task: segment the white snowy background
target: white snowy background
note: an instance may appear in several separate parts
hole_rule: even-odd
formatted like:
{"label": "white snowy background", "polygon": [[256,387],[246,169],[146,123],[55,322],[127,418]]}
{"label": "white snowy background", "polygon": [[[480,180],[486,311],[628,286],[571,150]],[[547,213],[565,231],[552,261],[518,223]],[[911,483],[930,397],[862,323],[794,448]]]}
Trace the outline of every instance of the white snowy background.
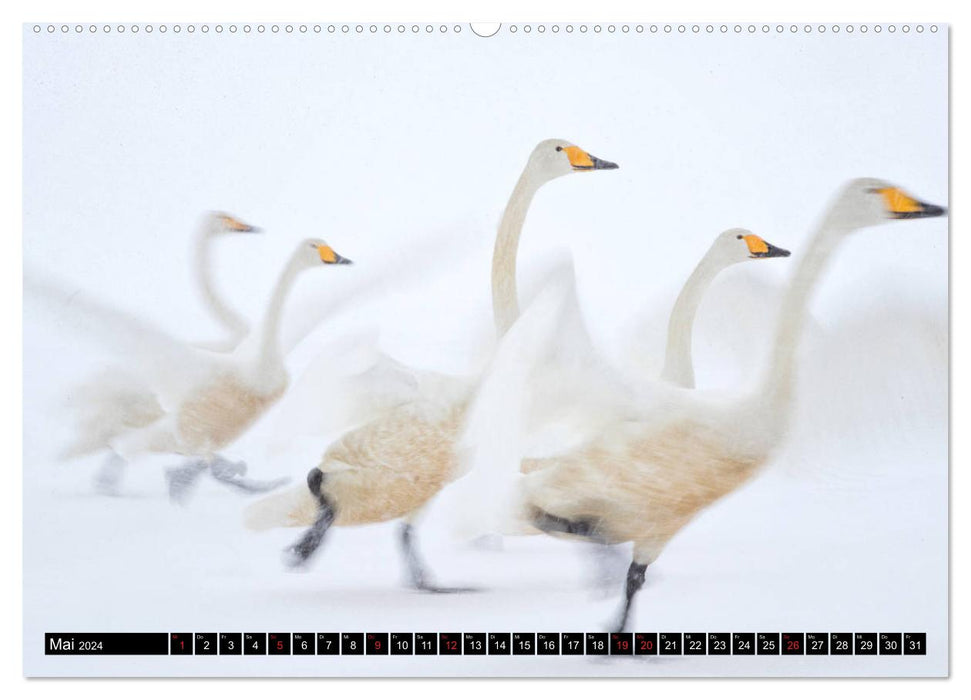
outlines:
{"label": "white snowy background", "polygon": [[[292,245],[306,236],[323,236],[356,266],[305,274],[289,308],[296,314],[336,311],[287,360],[294,378],[331,341],[378,330],[383,350],[411,366],[459,373],[477,367],[490,343],[489,271],[493,237],[503,207],[533,145],[544,138],[561,137],[621,166],[619,171],[567,177],[545,186],[533,202],[522,239],[519,268],[524,279],[564,248],[575,256],[581,305],[597,343],[610,358],[658,370],[669,304],[717,232],[741,225],[794,252],[792,258],[742,265],[720,276],[699,314],[694,344],[698,387],[742,387],[760,375],[782,287],[820,213],[841,182],[860,175],[882,177],[933,203],[947,205],[947,34],[682,35],[507,33],[481,40],[465,29],[461,34],[186,34],[36,35],[24,29],[24,275],[50,278],[192,341],[220,337],[193,288],[190,247],[201,212],[222,208],[267,229],[262,237],[221,241],[216,252],[219,287],[254,320]],[[933,219],[868,229],[845,242],[818,292],[803,354],[798,419],[787,447],[762,476],[709,509],[674,539],[649,573],[631,624],[637,631],[927,631],[927,657],[690,657],[653,659],[430,657],[44,657],[44,631],[600,631],[613,618],[620,595],[591,592],[585,547],[544,537],[507,538],[500,552],[471,549],[450,532],[446,489],[418,527],[419,546],[439,583],[480,585],[482,592],[451,596],[420,595],[405,588],[393,523],[334,530],[307,573],[285,572],[279,554],[298,532],[247,533],[241,522],[246,499],[206,481],[185,508],[169,504],[161,471],[178,458],[148,458],[129,469],[119,498],[98,496],[90,483],[101,459],[57,461],[71,430],[61,403],[69,388],[115,358],[110,342],[98,342],[26,293],[24,321],[24,656],[27,675],[378,675],[925,675],[946,673],[948,621],[948,221]],[[279,416],[316,410],[284,401],[225,454],[248,462],[253,477],[303,476],[336,434],[309,435],[281,446],[273,427]],[[370,268],[397,271],[387,282],[367,277]],[[357,304],[344,293],[364,287],[371,292]]]}

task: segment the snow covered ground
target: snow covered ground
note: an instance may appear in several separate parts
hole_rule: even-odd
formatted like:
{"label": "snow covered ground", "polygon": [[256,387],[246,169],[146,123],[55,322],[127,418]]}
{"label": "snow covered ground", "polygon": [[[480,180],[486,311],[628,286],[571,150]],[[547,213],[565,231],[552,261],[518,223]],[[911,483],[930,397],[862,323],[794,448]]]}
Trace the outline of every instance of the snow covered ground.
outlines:
{"label": "snow covered ground", "polygon": [[[376,286],[372,296],[321,326],[287,361],[294,378],[329,341],[378,328],[383,349],[406,364],[455,373],[481,362],[490,332],[488,277],[494,225],[528,152],[542,137],[561,136],[621,165],[620,171],[564,178],[543,188],[528,218],[519,264],[525,278],[556,249],[569,248],[577,261],[578,289],[593,336],[608,356],[657,371],[667,312],[682,281],[718,231],[740,224],[793,251],[793,259],[739,266],[720,277],[699,315],[694,347],[699,387],[743,387],[760,375],[783,285],[816,218],[841,181],[860,174],[886,177],[934,203],[947,205],[946,37],[770,37],[730,43],[726,38],[518,37],[505,34],[487,42],[464,36],[383,39],[287,37],[125,37],[25,37],[25,275],[46,275],[191,341],[217,336],[190,286],[191,229],[201,211],[221,207],[268,229],[253,240],[218,243],[219,287],[252,318],[257,318],[275,273],[296,240],[321,235],[357,263],[347,276],[315,271],[300,281],[289,318],[321,311],[378,263],[418,271],[412,279]],[[75,318],[24,297],[24,669],[28,675],[937,675],[948,670],[948,450],[947,221],[896,223],[857,235],[842,248],[816,299],[804,351],[797,416],[787,447],[759,478],[706,511],[673,540],[649,571],[630,626],[636,631],[927,632],[927,657],[680,657],[627,659],[580,657],[45,657],[42,634],[53,631],[272,632],[436,632],[602,631],[616,612],[621,584],[606,597],[590,587],[589,549],[546,537],[506,538],[500,551],[476,549],[452,536],[447,488],[418,526],[419,545],[438,583],[480,586],[476,593],[440,596],[406,590],[394,523],[334,530],[306,573],[285,572],[279,555],[297,531],[246,532],[240,514],[249,500],[206,480],[184,508],[168,503],[161,471],[178,460],[159,456],[130,466],[119,497],[96,496],[91,483],[100,459],[56,460],[71,431],[60,403],[70,387],[110,361],[133,362],[78,330]],[[248,462],[251,476],[301,479],[336,433],[279,440],[280,418],[316,409],[285,399],[226,453]],[[414,252],[437,239],[435,254]],[[565,50],[582,40],[589,51]]]}

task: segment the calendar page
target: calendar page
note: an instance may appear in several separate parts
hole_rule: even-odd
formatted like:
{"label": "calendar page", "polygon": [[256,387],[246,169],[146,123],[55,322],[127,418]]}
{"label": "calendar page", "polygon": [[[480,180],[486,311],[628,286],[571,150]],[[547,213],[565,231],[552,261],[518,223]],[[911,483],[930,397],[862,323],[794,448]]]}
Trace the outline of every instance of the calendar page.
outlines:
{"label": "calendar page", "polygon": [[552,23],[30,23],[23,26],[23,350],[24,674],[30,676],[747,676],[946,676],[948,672],[949,322],[948,31],[943,23]]}

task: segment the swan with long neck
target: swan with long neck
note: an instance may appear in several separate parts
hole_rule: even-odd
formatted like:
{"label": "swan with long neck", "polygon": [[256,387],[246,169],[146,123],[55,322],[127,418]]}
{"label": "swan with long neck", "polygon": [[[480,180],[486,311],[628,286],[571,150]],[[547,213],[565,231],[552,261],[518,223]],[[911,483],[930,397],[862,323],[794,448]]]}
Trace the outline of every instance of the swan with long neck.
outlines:
{"label": "swan with long neck", "polygon": [[111,449],[124,461],[145,453],[172,453],[200,458],[199,470],[207,466],[225,469],[227,464],[217,453],[244,432],[281,396],[287,385],[288,377],[279,346],[279,328],[285,302],[300,273],[321,265],[348,264],[349,260],[339,255],[322,239],[307,239],[299,244],[290,257],[275,285],[258,331],[252,333],[230,354],[198,356],[199,367],[185,370],[199,378],[174,401],[172,407],[150,424],[114,437],[110,442]]}
{"label": "swan with long neck", "polygon": [[542,186],[554,179],[574,172],[613,169],[619,167],[614,163],[602,160],[563,140],[551,139],[542,142],[534,149],[512,193],[502,216],[496,238],[493,257],[491,278],[494,319],[498,336],[502,336],[519,317],[519,307],[516,276],[516,264],[520,238],[529,208],[535,195]]}
{"label": "swan with long neck", "polygon": [[[269,497],[253,505],[246,513],[246,525],[255,531],[277,526],[311,526],[288,551],[290,565],[304,564],[319,547],[327,530],[334,525],[354,525],[403,519],[400,537],[411,585],[420,590],[442,592],[458,589],[445,589],[431,585],[415,549],[413,523],[427,502],[460,474],[455,445],[475,383],[463,378],[427,373],[414,383],[430,387],[343,436],[327,449],[319,466],[309,471],[307,487]],[[515,280],[518,243],[532,198],[542,185],[564,175],[576,172],[615,169],[617,165],[597,158],[569,142],[554,139],[541,142],[535,147],[510,197],[497,232],[492,268],[493,310],[497,333],[501,336],[519,315]]]}
{"label": "swan with long neck", "polygon": [[784,298],[768,371],[756,392],[733,401],[701,391],[664,390],[658,384],[650,394],[666,394],[660,411],[642,404],[638,418],[636,406],[625,402],[616,414],[616,419],[580,448],[545,457],[523,460],[519,509],[522,519],[542,531],[610,544],[632,542],[634,547],[617,628],[625,628],[633,599],[643,584],[646,567],[656,559],[668,541],[702,510],[751,479],[768,460],[784,438],[792,404],[798,348],[812,293],[840,241],[856,230],[894,220],[942,216],[943,208],[920,202],[887,182],[868,178],[855,180],[846,185],[828,210],[800,260]]}
{"label": "swan with long neck", "polygon": [[[139,377],[121,367],[112,367],[71,391],[79,410],[76,428],[76,439],[63,453],[63,458],[75,458],[108,449],[111,440],[122,433],[148,425],[164,414],[155,391]],[[193,247],[195,282],[209,311],[231,335],[223,341],[215,344],[196,344],[201,349],[229,351],[235,348],[248,331],[247,323],[218,293],[213,279],[212,248],[215,241],[227,237],[260,232],[260,229],[224,212],[211,212],[203,217],[196,234]],[[107,469],[100,474],[97,481],[100,489],[110,491],[114,489],[118,468],[116,460],[109,458]]]}
{"label": "swan with long neck", "polygon": [[249,324],[242,315],[231,307],[218,291],[214,279],[212,260],[212,249],[216,240],[223,238],[226,234],[257,233],[262,232],[259,228],[245,223],[234,216],[221,212],[210,212],[204,218],[195,240],[194,263],[195,280],[207,309],[226,331],[229,335],[225,340],[207,347],[214,350],[232,350],[249,333]]}
{"label": "swan with long neck", "polygon": [[733,228],[725,231],[718,236],[688,278],[674,304],[669,320],[664,364],[660,377],[663,381],[685,388],[694,388],[695,382],[692,354],[692,332],[697,311],[708,289],[718,274],[730,266],[746,261],[789,256],[789,251],[772,245],[747,229]]}

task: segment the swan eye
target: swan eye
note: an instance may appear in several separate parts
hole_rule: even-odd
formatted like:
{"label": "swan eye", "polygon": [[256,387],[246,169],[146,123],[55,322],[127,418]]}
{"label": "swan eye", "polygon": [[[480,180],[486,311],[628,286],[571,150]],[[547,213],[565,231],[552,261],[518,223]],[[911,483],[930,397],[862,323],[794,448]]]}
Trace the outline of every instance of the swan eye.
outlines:
{"label": "swan eye", "polygon": [[744,237],[740,234],[735,237],[739,240],[740,240]]}
{"label": "swan eye", "polygon": [[561,152],[563,150],[562,146],[557,146],[556,149],[557,152]]}

